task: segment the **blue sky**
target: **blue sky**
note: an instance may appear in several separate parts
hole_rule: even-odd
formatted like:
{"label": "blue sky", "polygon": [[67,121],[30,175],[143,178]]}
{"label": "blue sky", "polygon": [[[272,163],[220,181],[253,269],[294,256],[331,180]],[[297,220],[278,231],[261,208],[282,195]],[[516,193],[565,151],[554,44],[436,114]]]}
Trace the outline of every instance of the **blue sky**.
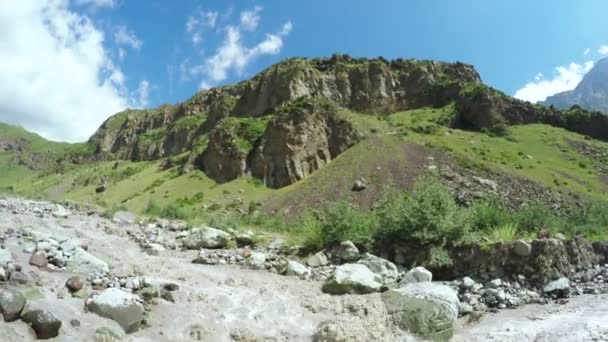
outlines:
{"label": "blue sky", "polygon": [[[0,43],[0,72],[20,81],[15,85],[0,87],[0,120],[19,124],[56,140],[84,140],[108,116],[125,107],[142,107],[183,101],[202,88],[234,82],[249,77],[283,58],[295,56],[318,57],[338,52],[358,56],[395,58],[400,57],[466,62],[475,65],[485,82],[507,93],[531,101],[541,100],[549,94],[573,88],[584,74],[602,54],[608,54],[608,27],[605,23],[608,2],[600,0],[573,1],[401,0],[371,1],[355,0],[260,1],[146,0],[25,0],[0,4],[0,21],[14,39],[8,43]],[[32,98],[40,99],[41,103],[30,103]]]}

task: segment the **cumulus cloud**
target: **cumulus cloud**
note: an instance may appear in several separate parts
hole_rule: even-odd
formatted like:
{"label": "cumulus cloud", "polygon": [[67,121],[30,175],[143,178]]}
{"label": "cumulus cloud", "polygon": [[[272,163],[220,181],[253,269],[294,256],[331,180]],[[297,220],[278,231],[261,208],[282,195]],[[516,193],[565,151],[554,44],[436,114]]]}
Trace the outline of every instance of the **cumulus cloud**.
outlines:
{"label": "cumulus cloud", "polygon": [[588,61],[583,64],[572,63],[566,66],[558,66],[554,75],[551,79],[546,79],[541,73],[537,74],[534,81],[528,83],[522,88],[517,91],[514,96],[520,99],[532,102],[544,101],[547,97],[555,94],[561,92],[574,89],[580,82],[585,74],[593,67],[594,63],[592,61]]}
{"label": "cumulus cloud", "polygon": [[127,28],[128,27],[124,26],[118,26],[115,31],[114,36],[115,44],[127,46],[133,49],[138,50],[142,47],[143,41],[137,37],[135,33]]}
{"label": "cumulus cloud", "polygon": [[257,29],[260,19],[259,13],[262,11],[262,7],[257,6],[252,10],[248,10],[241,12],[240,17],[240,23],[242,28],[247,31],[254,31]]}
{"label": "cumulus cloud", "polygon": [[605,46],[601,46],[598,50],[598,53],[603,56],[608,55],[608,45],[603,45]]}
{"label": "cumulus cloud", "polygon": [[211,29],[215,28],[219,13],[214,11],[199,11],[197,15],[188,17],[186,23],[186,31],[192,35],[192,42],[196,45],[202,41],[203,33],[204,29]]}
{"label": "cumulus cloud", "polygon": [[86,140],[107,117],[129,106],[137,105],[136,101],[147,102],[149,84],[140,85],[139,98],[133,100],[125,86],[125,75],[111,59],[103,44],[105,34],[97,28],[87,16],[71,11],[66,0],[41,1],[37,0],[21,0],[17,1],[0,1],[0,31],[4,33],[0,44],[0,73],[6,81],[0,83],[0,121],[17,124],[54,140],[79,141]]}
{"label": "cumulus cloud", "polygon": [[224,40],[220,46],[212,56],[208,58],[201,64],[189,68],[190,75],[194,76],[203,77],[198,87],[201,89],[207,89],[218,83],[226,80],[230,72],[242,73],[245,67],[257,58],[263,55],[274,55],[279,53],[282,48],[284,38],[289,34],[293,27],[292,23],[289,21],[284,24],[279,31],[275,33],[267,34],[263,40],[250,47],[245,46],[242,41],[242,33],[248,29],[242,25],[242,19],[240,26],[227,26]]}

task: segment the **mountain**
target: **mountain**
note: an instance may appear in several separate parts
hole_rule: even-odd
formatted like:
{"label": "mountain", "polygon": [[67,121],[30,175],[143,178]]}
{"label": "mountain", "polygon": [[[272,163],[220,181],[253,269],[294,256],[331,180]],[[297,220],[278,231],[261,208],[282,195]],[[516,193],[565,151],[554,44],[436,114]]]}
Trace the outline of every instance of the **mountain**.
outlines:
{"label": "mountain", "polygon": [[552,105],[557,108],[562,109],[566,109],[576,105],[580,106],[586,109],[599,111],[608,115],[608,58],[603,58],[595,64],[595,66],[584,76],[582,80],[575,89],[556,94],[547,98],[542,104],[547,105]]}
{"label": "mountain", "polygon": [[[291,58],[270,67],[249,80],[200,92],[182,103],[141,110],[129,109],[108,118],[85,144],[54,144],[10,126],[20,139],[19,146],[5,138],[0,156],[0,187],[22,195],[87,202],[113,208],[122,207],[139,213],[163,211],[164,215],[199,218],[220,211],[232,212],[258,208],[266,212],[300,212],[346,199],[362,208],[371,208],[390,190],[409,190],[417,177],[430,167],[436,169],[465,204],[482,194],[497,193],[514,208],[538,197],[556,209],[576,206],[580,198],[604,198],[608,170],[604,168],[608,145],[608,116],[578,108],[559,110],[518,100],[483,84],[474,67],[466,64],[398,59],[390,61],[382,58],[353,58],[344,54],[315,59]],[[355,183],[364,183],[365,191],[352,191]]]}

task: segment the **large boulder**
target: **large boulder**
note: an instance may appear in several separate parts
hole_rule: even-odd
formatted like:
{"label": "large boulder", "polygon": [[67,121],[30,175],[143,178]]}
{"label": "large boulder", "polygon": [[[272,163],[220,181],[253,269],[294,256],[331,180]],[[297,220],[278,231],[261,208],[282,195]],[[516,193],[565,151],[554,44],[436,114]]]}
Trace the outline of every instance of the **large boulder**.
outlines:
{"label": "large boulder", "polygon": [[109,272],[109,265],[104,261],[91,254],[80,247],[77,247],[71,251],[71,255],[67,262],[66,267],[68,271],[76,273],[87,274],[87,275],[94,274],[103,274]]}
{"label": "large boulder", "polygon": [[50,312],[46,310],[33,310],[24,315],[23,321],[29,324],[32,328],[36,334],[37,339],[48,339],[53,338],[58,336],[62,323],[62,321],[57,318]]}
{"label": "large boulder", "polygon": [[409,283],[424,282],[432,282],[432,273],[423,267],[415,267],[406,273],[403,279],[401,280],[400,285],[404,285]]}
{"label": "large boulder", "polygon": [[223,231],[214,228],[208,227],[201,227],[197,228],[193,228],[186,237],[183,241],[184,247],[188,249],[194,249],[207,248],[211,249],[222,248],[226,247],[230,239],[230,235]]}
{"label": "large boulder", "polygon": [[334,273],[322,287],[322,291],[326,293],[339,295],[342,294],[366,294],[376,292],[380,290],[382,286],[382,278],[378,275],[374,273],[366,266],[362,264],[344,264],[336,268]]}
{"label": "large boulder", "polygon": [[543,292],[547,295],[554,297],[560,298],[567,297],[570,291],[570,283],[568,278],[562,277],[558,279],[547,283],[543,288]]}
{"label": "large boulder", "polygon": [[327,265],[329,262],[327,258],[327,257],[323,251],[320,251],[313,255],[308,258],[306,262],[310,267],[318,267]]}
{"label": "large boulder", "polygon": [[351,240],[347,240],[342,242],[332,250],[332,256],[342,262],[352,262],[356,261],[360,258],[360,254],[358,249]]}
{"label": "large boulder", "polygon": [[26,299],[23,294],[18,291],[11,289],[0,289],[0,312],[4,318],[5,322],[10,322],[14,321],[18,319],[26,303]]}
{"label": "large boulder", "polygon": [[108,318],[115,321],[128,333],[136,331],[140,326],[144,317],[144,308],[141,299],[137,296],[115,288],[109,288],[99,294],[88,299],[86,303],[86,308],[90,311],[102,317]]}
{"label": "large boulder", "polygon": [[358,263],[366,266],[367,268],[380,277],[383,284],[391,284],[396,283],[399,276],[399,272],[397,266],[393,263],[385,259],[367,253],[362,256]]}
{"label": "large boulder", "polygon": [[438,284],[425,282],[419,283],[410,283],[402,287],[390,290],[382,294],[382,298],[386,306],[388,313],[393,316],[394,320],[402,330],[430,339],[448,339],[452,336],[454,323],[457,318],[459,310],[459,301],[457,293],[449,287]]}

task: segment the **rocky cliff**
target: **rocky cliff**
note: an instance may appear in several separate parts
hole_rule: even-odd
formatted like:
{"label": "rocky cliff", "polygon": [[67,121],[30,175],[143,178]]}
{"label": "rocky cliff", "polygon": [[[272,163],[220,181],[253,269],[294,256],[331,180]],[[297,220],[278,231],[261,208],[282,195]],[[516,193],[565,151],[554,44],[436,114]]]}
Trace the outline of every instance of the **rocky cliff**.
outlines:
{"label": "rocky cliff", "polygon": [[126,110],[108,119],[90,139],[98,153],[109,153],[118,158],[134,160],[152,160],[184,153],[190,153],[188,160],[219,182],[229,181],[247,173],[264,180],[271,187],[285,186],[305,177],[334,158],[356,140],[356,134],[347,122],[337,117],[338,107],[366,113],[381,114],[428,106],[443,106],[454,100],[465,85],[481,83],[479,76],[472,66],[459,63],[444,63],[431,61],[370,59],[355,59],[343,54],[324,59],[288,59],[269,68],[247,81],[198,93],[186,102],[176,105],[167,105],[147,110]]}
{"label": "rocky cliff", "polygon": [[188,165],[200,168],[217,182],[226,182],[247,174],[263,180],[269,187],[283,187],[307,176],[334,158],[357,141],[357,134],[351,125],[337,114],[342,110],[378,115],[425,107],[439,108],[454,103],[456,111],[449,124],[457,128],[480,130],[485,129],[499,133],[507,125],[543,122],[603,139],[608,139],[608,120],[601,114],[575,109],[565,112],[514,99],[481,83],[480,77],[472,66],[460,63],[446,63],[430,61],[351,58],[345,55],[335,55],[330,58],[318,59],[291,58],[274,65],[247,81],[201,92],[179,105],[164,105],[150,110],[126,110],[108,119],[90,139],[98,154],[109,154],[121,159],[152,160],[187,153]]}

